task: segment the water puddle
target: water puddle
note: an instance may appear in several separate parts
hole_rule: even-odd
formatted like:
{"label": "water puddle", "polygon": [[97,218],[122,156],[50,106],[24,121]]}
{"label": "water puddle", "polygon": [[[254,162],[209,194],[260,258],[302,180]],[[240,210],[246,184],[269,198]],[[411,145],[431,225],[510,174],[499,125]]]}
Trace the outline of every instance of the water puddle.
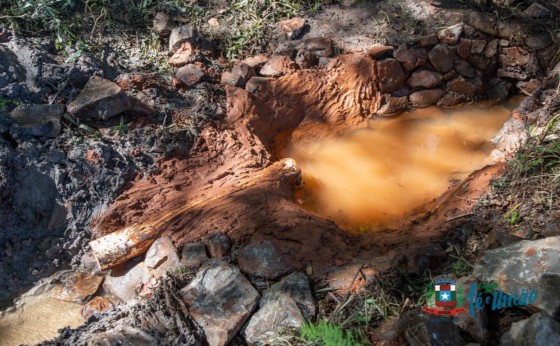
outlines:
{"label": "water puddle", "polygon": [[398,227],[412,215],[425,211],[430,202],[446,191],[449,187],[465,178],[471,173],[489,163],[489,155],[493,148],[491,141],[521,99],[516,99],[500,105],[489,107],[469,106],[454,110],[445,110],[432,107],[421,109],[395,117],[371,120],[366,128],[350,131],[336,138],[309,142],[290,143],[283,154],[296,160],[302,169],[304,186],[296,192],[296,201],[305,208],[321,216],[335,221],[342,227],[361,232],[373,230]]}
{"label": "water puddle", "polygon": [[74,302],[96,292],[101,280],[97,277],[92,277],[67,271],[56,273],[19,298],[13,308],[0,312],[0,346],[6,346],[26,344],[36,344],[43,341],[52,339],[58,335],[58,330],[68,326],[72,328],[78,327],[84,323],[84,319],[80,313],[84,305]]}
{"label": "water puddle", "polygon": [[22,306],[13,311],[4,313],[0,316],[0,345],[5,346],[14,346],[22,344],[34,344],[54,338],[58,335],[58,329],[68,326],[75,328],[84,323],[84,320],[80,313],[82,307],[80,304],[58,300],[45,295],[24,297],[21,302]]}

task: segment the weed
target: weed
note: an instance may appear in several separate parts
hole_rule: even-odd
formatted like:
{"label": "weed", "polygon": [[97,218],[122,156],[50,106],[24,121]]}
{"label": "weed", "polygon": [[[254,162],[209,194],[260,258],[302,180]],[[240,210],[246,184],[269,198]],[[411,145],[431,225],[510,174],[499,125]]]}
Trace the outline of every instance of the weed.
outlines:
{"label": "weed", "polygon": [[15,100],[6,99],[4,98],[0,98],[0,110],[1,112],[5,112],[9,110],[9,109],[18,105],[19,105],[19,102]]}
{"label": "weed", "polygon": [[521,218],[518,210],[521,204],[522,203],[518,203],[504,214],[503,217],[510,225],[513,225],[518,224]]}
{"label": "weed", "polygon": [[115,133],[119,136],[121,136],[128,132],[128,129],[124,122],[124,118],[121,116],[119,124],[113,127],[112,126],[111,133]]}
{"label": "weed", "polygon": [[350,330],[345,330],[342,326],[327,322],[323,320],[320,320],[316,323],[307,323],[302,326],[300,330],[300,336],[306,342],[315,344],[318,343],[325,346],[352,346],[363,345],[358,342]]}

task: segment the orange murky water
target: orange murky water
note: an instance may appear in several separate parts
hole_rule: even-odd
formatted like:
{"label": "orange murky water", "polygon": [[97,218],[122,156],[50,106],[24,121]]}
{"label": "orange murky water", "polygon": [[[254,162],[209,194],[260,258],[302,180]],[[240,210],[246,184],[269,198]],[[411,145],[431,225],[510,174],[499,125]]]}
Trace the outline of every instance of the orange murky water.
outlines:
{"label": "orange murky water", "polygon": [[465,178],[471,173],[489,163],[489,155],[493,147],[491,140],[498,132],[520,99],[505,104],[489,107],[469,106],[456,110],[444,110],[433,107],[421,109],[395,117],[371,120],[367,128],[351,131],[335,139],[326,139],[311,143],[289,144],[284,156],[294,158],[302,169],[304,184],[303,188],[296,192],[296,201],[316,214],[335,221],[341,226],[352,230],[361,231],[398,227],[410,216],[425,209],[426,204],[441,195],[452,184]]}
{"label": "orange murky water", "polygon": [[27,297],[22,300],[23,306],[11,312],[4,313],[0,317],[0,346],[7,346],[25,344],[34,344],[54,338],[58,335],[58,329],[68,326],[75,328],[84,323],[84,320],[80,313],[81,309],[81,305],[52,298],[45,294],[37,296]]}

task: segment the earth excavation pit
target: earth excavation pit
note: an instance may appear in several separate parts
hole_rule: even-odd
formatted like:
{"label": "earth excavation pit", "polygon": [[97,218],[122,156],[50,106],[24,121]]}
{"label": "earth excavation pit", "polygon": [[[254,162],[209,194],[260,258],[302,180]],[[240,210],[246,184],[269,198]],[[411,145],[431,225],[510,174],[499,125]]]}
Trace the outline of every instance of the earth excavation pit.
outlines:
{"label": "earth excavation pit", "polygon": [[[322,144],[349,130],[368,127],[368,121],[381,107],[379,63],[363,52],[337,56],[326,68],[299,70],[278,78],[260,78],[257,92],[252,93],[240,88],[226,87],[228,112],[224,120],[206,128],[195,144],[188,159],[172,158],[160,163],[161,175],[137,178],[112,206],[95,218],[93,225],[95,240],[90,244],[101,268],[110,268],[144,252],[158,236],[169,236],[178,247],[217,232],[224,232],[235,241],[253,243],[264,239],[272,241],[293,268],[301,269],[311,264],[316,275],[324,274],[331,267],[349,263],[356,258],[365,259],[377,271],[384,270],[394,256],[403,254],[403,245],[411,256],[428,246],[451,225],[443,221],[469,211],[472,206],[464,201],[481,197],[490,179],[503,168],[501,164],[492,165],[470,174],[474,170],[483,167],[492,148],[489,141],[511,112],[504,107],[494,107],[485,114],[481,110],[465,109],[452,117],[432,108],[390,119],[371,120],[372,127],[345,135],[367,142],[370,131],[389,141],[387,146],[403,143],[409,152],[396,148],[383,150],[381,139],[372,139],[369,148],[387,157],[399,152],[403,171],[390,166],[384,167],[396,174],[416,176],[411,181],[385,177],[385,186],[394,185],[393,193],[403,200],[399,203],[354,199],[354,204],[342,206],[358,213],[352,222],[343,221],[335,211],[344,200],[353,199],[351,193],[342,194],[334,188],[321,189],[321,193],[338,204],[321,211],[312,203],[296,203],[305,199],[305,190],[295,193],[302,185],[311,186],[313,170],[305,158],[305,147],[292,146],[288,153],[294,159],[282,159],[281,148],[289,143],[315,143],[341,160],[351,160],[351,154],[339,152],[345,148],[340,139]],[[350,178],[358,184],[367,181],[376,190],[374,172],[357,166],[359,178]],[[348,230],[365,225],[381,228],[393,228],[388,232],[354,234]],[[412,210],[424,218],[421,228],[414,226],[412,217],[400,220]],[[437,166],[434,161],[412,162],[419,157],[428,158],[429,153],[440,155]],[[461,182],[446,191],[449,176]],[[445,125],[458,127],[457,132],[444,135]],[[426,172],[420,168],[405,172],[413,166],[431,166],[433,170]],[[334,169],[326,169],[326,174],[340,181]],[[419,189],[404,190],[402,186],[417,185]],[[418,152],[418,143],[425,147],[426,152]],[[449,161],[459,162],[459,166],[448,166]],[[302,182],[301,164],[305,174]]]}

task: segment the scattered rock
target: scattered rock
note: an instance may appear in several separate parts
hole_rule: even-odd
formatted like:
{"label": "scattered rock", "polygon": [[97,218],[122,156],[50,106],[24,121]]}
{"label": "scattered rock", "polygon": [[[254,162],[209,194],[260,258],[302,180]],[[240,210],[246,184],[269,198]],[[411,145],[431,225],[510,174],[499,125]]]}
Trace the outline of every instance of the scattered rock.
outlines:
{"label": "scattered rock", "polygon": [[293,60],[287,56],[283,56],[277,55],[272,57],[269,61],[267,61],[261,69],[260,72],[261,76],[274,77],[280,76],[294,72],[296,70],[297,66]]}
{"label": "scattered rock", "polygon": [[513,66],[522,66],[527,64],[531,58],[531,55],[527,51],[522,48],[516,47],[512,47],[508,48],[503,48],[499,58],[502,65]]}
{"label": "scattered rock", "polygon": [[217,28],[221,25],[220,24],[217,18],[213,17],[214,18],[210,18],[207,22],[209,25],[215,28]]}
{"label": "scattered rock", "polygon": [[480,281],[487,282],[493,281],[497,282],[501,290],[508,294],[519,294],[524,290],[536,290],[537,294],[535,306],[553,316],[559,312],[560,304],[560,285],[553,283],[560,282],[560,237],[551,237],[533,241],[521,241],[509,246],[493,250],[486,251],[481,260],[475,267],[474,274]]}
{"label": "scattered rock", "polygon": [[44,137],[42,136],[54,138],[58,136],[61,130],[60,119],[64,112],[64,106],[54,104],[50,105],[42,104],[37,105],[19,105],[10,113],[9,117],[12,119],[31,136]]}
{"label": "scattered rock", "polygon": [[500,39],[499,42],[499,46],[502,47],[508,47],[510,45],[510,41],[505,39]]}
{"label": "scattered rock", "polygon": [[475,73],[475,69],[466,61],[461,59],[457,59],[454,66],[455,70],[461,75],[468,78],[474,78],[476,74]]}
{"label": "scattered rock", "polygon": [[438,35],[436,34],[431,34],[433,35],[428,35],[420,37],[417,41],[420,46],[424,48],[433,46],[439,43]]}
{"label": "scattered rock", "polygon": [[468,99],[463,95],[458,94],[453,92],[448,92],[445,96],[440,99],[437,104],[438,107],[448,108],[456,106],[466,102]]}
{"label": "scattered rock", "polygon": [[472,46],[472,40],[462,38],[457,46],[457,53],[461,58],[466,59],[468,58],[471,52]]}
{"label": "scattered rock", "polygon": [[89,317],[94,315],[97,316],[110,309],[113,305],[109,300],[103,297],[96,296],[86,304],[82,307],[81,313],[82,317],[87,320]]}
{"label": "scattered rock", "polygon": [[426,50],[422,49],[412,48],[406,48],[405,46],[401,46],[394,54],[395,59],[401,63],[405,71],[413,71],[416,67],[421,66],[425,64],[427,60],[427,55]]}
{"label": "scattered rock", "polygon": [[547,220],[546,220],[544,228],[540,231],[540,234],[544,237],[560,236],[560,211],[554,211],[549,215]]}
{"label": "scattered rock", "polygon": [[423,312],[413,311],[404,317],[403,325],[406,326],[405,335],[406,339],[410,346],[422,346],[426,345],[439,346],[463,346],[465,343],[461,336],[458,328],[453,324],[452,319],[443,320],[441,319],[435,319]]}
{"label": "scattered rock", "polygon": [[284,20],[279,22],[278,24],[280,28],[287,38],[294,39],[298,38],[305,26],[306,22],[305,20],[299,17],[295,17],[288,20]]}
{"label": "scattered rock", "polygon": [[383,272],[391,267],[391,260],[387,257],[376,257],[364,262],[355,262],[342,266],[333,268],[328,272],[326,280],[328,287],[332,289],[333,293],[340,297],[344,297],[349,293],[355,293],[359,292],[376,278],[378,274]]}
{"label": "scattered rock", "polygon": [[467,13],[465,17],[465,23],[477,30],[481,31],[492,36],[498,36],[498,29],[495,18],[493,16],[475,11],[470,11],[472,12]]}
{"label": "scattered rock", "polygon": [[229,85],[237,87],[242,87],[243,85],[241,76],[240,76],[228,71],[225,72],[221,74],[221,84],[225,85]]}
{"label": "scattered rock", "polygon": [[380,85],[381,93],[388,93],[394,91],[398,89],[404,84],[406,76],[400,64],[397,60],[393,59],[387,59],[376,63],[379,83]]}
{"label": "scattered rock", "polygon": [[463,30],[463,25],[464,24],[461,23],[454,25],[441,30],[437,33],[438,38],[444,43],[448,44],[449,45],[455,45],[458,41],[461,34]]}
{"label": "scattered rock", "polygon": [[174,26],[173,21],[170,15],[167,14],[162,12],[158,12],[155,16],[153,22],[153,28],[156,33],[161,37],[165,37],[169,36]]}
{"label": "scattered rock", "polygon": [[394,48],[391,46],[383,45],[379,44],[375,44],[371,46],[367,49],[367,51],[368,55],[374,59],[376,59],[392,53]]}
{"label": "scattered rock", "polygon": [[197,66],[193,64],[189,64],[182,67],[176,72],[176,78],[182,82],[186,87],[191,87],[201,82],[208,77],[202,69]]}
{"label": "scattered rock", "polygon": [[139,116],[148,117],[154,115],[157,111],[152,107],[146,104],[139,99],[135,97],[129,97],[129,98],[131,102],[131,107],[130,112],[135,115]]}
{"label": "scattered rock", "polygon": [[170,34],[169,41],[169,52],[176,52],[184,43],[188,41],[192,42],[198,35],[198,31],[194,26],[190,25],[181,25],[183,26],[176,27],[172,29]]}
{"label": "scattered rock", "polygon": [[199,242],[197,243],[190,243],[185,245],[182,250],[182,256],[181,263],[190,271],[195,271],[199,269],[209,258],[206,251],[206,244]]}
{"label": "scattered rock", "polygon": [[51,297],[61,300],[73,302],[82,302],[97,292],[103,280],[103,276],[92,276],[80,273],[72,272],[67,272],[60,276],[55,284],[51,293]]}
{"label": "scattered rock", "polygon": [[488,42],[484,50],[484,56],[488,58],[490,58],[496,55],[497,54],[498,46],[498,39],[495,39]]}
{"label": "scattered rock", "polygon": [[526,80],[529,76],[520,69],[521,68],[515,67],[505,66],[507,67],[498,69],[497,74],[498,77],[506,78],[510,78],[520,80]]}
{"label": "scattered rock", "polygon": [[226,235],[222,233],[216,233],[209,236],[207,240],[207,244],[210,257],[220,259],[229,256],[231,251],[232,245],[230,238]]}
{"label": "scattered rock", "polygon": [[409,96],[410,102],[416,107],[426,107],[437,103],[444,95],[445,91],[438,89],[428,89],[426,90],[418,91],[413,93]]}
{"label": "scattered rock", "polygon": [[311,53],[314,57],[318,59],[322,57],[328,57],[332,56],[333,52],[332,45],[332,40],[328,38],[317,37],[315,38],[308,38],[302,41],[296,48],[300,51],[305,51]]}
{"label": "scattered rock", "polygon": [[180,291],[189,308],[190,314],[203,329],[209,345],[222,346],[228,344],[235,336],[256,307],[259,298],[259,294],[237,268],[221,260],[211,259],[204,264],[189,285]]}
{"label": "scattered rock", "polygon": [[502,336],[500,345],[507,346],[516,346],[533,345],[537,346],[560,345],[560,324],[545,313],[539,312],[527,319],[512,323],[511,328]]}
{"label": "scattered rock", "polygon": [[491,58],[487,58],[482,55],[475,55],[471,54],[468,59],[468,62],[473,66],[478,69],[482,71],[487,75],[492,74],[495,69],[497,64],[497,60],[496,57]]}
{"label": "scattered rock", "polygon": [[268,344],[267,339],[286,328],[300,328],[306,321],[310,321],[315,317],[316,311],[308,280],[305,274],[298,272],[288,276],[265,291],[259,303],[259,310],[252,316],[243,332],[246,342],[250,345],[263,345]]}
{"label": "scattered rock", "polygon": [[487,318],[486,311],[482,309],[475,312],[474,318],[469,311],[470,302],[468,298],[471,291],[471,285],[473,284],[477,285],[478,283],[476,279],[471,276],[459,278],[457,281],[458,286],[463,287],[463,306],[468,310],[463,313],[457,314],[453,319],[453,323],[462,330],[466,332],[478,342],[484,344],[487,342],[490,336],[489,332],[486,326],[487,324]]}
{"label": "scattered rock", "polygon": [[449,91],[455,92],[469,97],[474,97],[477,92],[477,88],[475,84],[471,81],[466,79],[462,76],[458,76],[452,80],[447,83],[447,87]]}
{"label": "scattered rock", "polygon": [[165,236],[155,240],[148,250],[144,259],[144,263],[148,269],[152,272],[157,269],[157,273],[162,275],[169,270],[180,266],[180,261],[177,254],[177,250],[169,236]]}
{"label": "scattered rock", "polygon": [[540,50],[548,47],[553,43],[553,39],[549,33],[544,32],[542,33],[527,36],[524,41],[526,45],[530,48],[534,50]]}
{"label": "scattered rock", "polygon": [[302,69],[307,69],[317,64],[318,60],[314,55],[312,52],[305,50],[301,50],[297,52],[295,59],[296,64]]}
{"label": "scattered rock", "polygon": [[258,54],[258,55],[250,57],[247,58],[242,61],[242,63],[255,69],[262,67],[269,59],[269,58],[262,54]]}
{"label": "scattered rock", "polygon": [[238,253],[237,259],[238,259],[239,268],[244,272],[251,275],[271,280],[276,279],[291,272],[295,269],[288,264],[272,242],[268,240],[264,240],[257,243],[243,247]]}
{"label": "scattered rock", "polygon": [[80,118],[97,118],[101,120],[105,120],[109,118],[131,109],[131,102],[123,89],[113,82],[93,75],[89,80],[78,96],[71,102],[67,106],[67,112]]}
{"label": "scattered rock", "polygon": [[408,107],[408,96],[394,97],[388,94],[383,94],[381,101],[381,106],[377,113],[379,115],[391,115],[399,113],[405,111]]}
{"label": "scattered rock", "polygon": [[255,76],[251,78],[248,82],[245,87],[246,90],[252,93],[256,93],[262,90],[263,86],[267,84],[269,80],[268,78]]}
{"label": "scattered rock", "polygon": [[242,87],[244,87],[248,80],[252,78],[252,77],[256,75],[255,69],[249,65],[248,65],[244,63],[237,63],[233,68],[231,72],[231,73],[240,77],[241,88]]}
{"label": "scattered rock", "polygon": [[12,35],[11,31],[5,28],[0,28],[0,43],[5,43],[9,41],[11,39]]}
{"label": "scattered rock", "polygon": [[530,96],[542,85],[539,79],[531,79],[530,81],[526,82],[521,81],[516,84],[517,88],[524,94],[528,96]]}
{"label": "scattered rock", "polygon": [[485,40],[480,40],[476,39],[478,40],[471,40],[471,53],[476,54],[480,54],[484,52],[486,45],[487,44]]}
{"label": "scattered rock", "polygon": [[454,52],[450,49],[444,45],[438,44],[431,50],[428,56],[431,63],[438,72],[445,73],[449,72],[453,68],[454,62]]}
{"label": "scattered rock", "polygon": [[523,13],[523,15],[530,18],[537,19],[546,18],[544,17],[550,16],[550,11],[545,7],[539,3],[537,2],[533,2]]}
{"label": "scattered rock", "polygon": [[177,50],[168,61],[169,65],[176,67],[181,67],[186,65],[191,62],[192,58],[193,50],[192,44],[189,42],[184,42]]}
{"label": "scattered rock", "polygon": [[407,81],[407,84],[412,88],[417,88],[419,87],[428,89],[437,86],[443,80],[443,76],[437,72],[426,70],[421,70],[419,71],[415,71]]}
{"label": "scattered rock", "polygon": [[113,269],[110,275],[105,277],[104,288],[114,296],[124,302],[127,302],[137,298],[137,292],[141,289],[142,285],[149,277],[148,269],[142,261],[130,269],[118,270]]}

